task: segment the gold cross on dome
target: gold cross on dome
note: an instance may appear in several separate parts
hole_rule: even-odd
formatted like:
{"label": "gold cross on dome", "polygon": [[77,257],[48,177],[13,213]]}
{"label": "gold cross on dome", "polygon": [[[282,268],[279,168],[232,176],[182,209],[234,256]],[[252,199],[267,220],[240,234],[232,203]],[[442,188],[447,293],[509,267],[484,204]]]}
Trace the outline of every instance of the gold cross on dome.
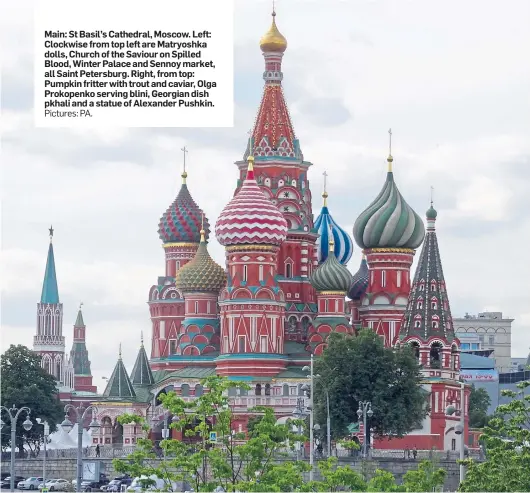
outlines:
{"label": "gold cross on dome", "polygon": [[392,130],[390,129],[388,130],[389,136],[389,155],[393,154],[392,153],[391,149],[392,143]]}
{"label": "gold cross on dome", "polygon": [[188,152],[188,151],[185,145],[181,150],[183,153],[183,172],[186,173],[186,155]]}

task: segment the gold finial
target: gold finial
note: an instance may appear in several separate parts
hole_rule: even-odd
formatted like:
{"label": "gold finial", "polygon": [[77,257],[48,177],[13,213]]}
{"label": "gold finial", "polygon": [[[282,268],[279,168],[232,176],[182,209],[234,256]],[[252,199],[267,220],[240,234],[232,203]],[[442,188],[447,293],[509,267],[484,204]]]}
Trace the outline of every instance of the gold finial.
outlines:
{"label": "gold finial", "polygon": [[[329,253],[333,253],[334,251],[334,246],[335,244],[333,234],[333,227],[330,223],[329,230],[330,230],[329,245]],[[329,254],[328,255],[329,257]]]}
{"label": "gold finial", "polygon": [[388,132],[389,134],[389,154],[387,159],[388,167],[388,172],[392,172],[392,165],[393,159],[391,150],[392,142],[392,131],[390,128]]}
{"label": "gold finial", "polygon": [[188,151],[185,146],[180,150],[183,152],[183,172],[181,175],[183,184],[186,184],[186,179],[188,175],[187,176],[186,167],[186,155],[188,152]]}
{"label": "gold finial", "polygon": [[322,194],[323,200],[323,206],[326,207],[327,207],[327,200],[328,196],[327,189],[327,175],[328,177],[327,171],[324,171],[323,175],[324,177],[324,190]]}
{"label": "gold finial", "polygon": [[254,179],[254,159],[252,145],[252,129],[247,132],[249,136],[249,154],[247,158],[248,167],[247,170],[247,179]]}
{"label": "gold finial", "polygon": [[52,242],[53,238],[54,231],[53,226],[50,226],[49,231],[50,243]]}
{"label": "gold finial", "polygon": [[122,347],[120,342],[119,347],[119,360],[123,359],[122,358]]}
{"label": "gold finial", "polygon": [[200,239],[200,243],[204,243],[205,242],[205,238],[204,221],[204,213],[202,213],[202,218],[200,234],[201,235]]}
{"label": "gold finial", "polygon": [[144,345],[143,331],[141,331],[141,347],[145,346]]}
{"label": "gold finial", "polygon": [[260,47],[263,53],[271,52],[284,53],[287,47],[287,41],[285,37],[280,33],[276,25],[275,20],[276,15],[274,2],[273,1],[272,22],[271,26],[269,29],[261,39],[260,42]]}

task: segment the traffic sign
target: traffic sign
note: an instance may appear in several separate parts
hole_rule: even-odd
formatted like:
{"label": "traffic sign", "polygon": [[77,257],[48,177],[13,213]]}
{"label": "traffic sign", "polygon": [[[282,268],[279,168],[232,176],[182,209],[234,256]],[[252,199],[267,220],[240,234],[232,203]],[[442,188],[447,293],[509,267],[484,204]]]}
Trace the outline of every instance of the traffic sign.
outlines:
{"label": "traffic sign", "polygon": [[215,432],[210,432],[210,441],[212,442],[216,442],[217,440],[217,433]]}

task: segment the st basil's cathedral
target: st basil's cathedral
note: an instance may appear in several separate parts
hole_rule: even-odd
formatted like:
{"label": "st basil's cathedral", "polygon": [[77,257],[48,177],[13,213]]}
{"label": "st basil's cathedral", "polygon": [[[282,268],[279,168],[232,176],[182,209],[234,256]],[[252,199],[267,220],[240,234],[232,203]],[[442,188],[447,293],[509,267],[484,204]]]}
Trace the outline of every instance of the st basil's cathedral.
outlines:
{"label": "st basil's cathedral", "polygon": [[[236,161],[237,179],[234,195],[227,203],[212,228],[206,214],[193,199],[183,171],[180,192],[160,219],[158,231],[165,254],[165,270],[149,291],[148,302],[152,329],[149,356],[142,339],[133,371],[128,373],[120,355],[102,396],[95,393],[85,341],[86,330],[81,307],[74,325],[74,342],[70,357],[66,357],[51,230],[42,296],[39,304],[34,350],[42,355],[42,366],[58,378],[61,400],[97,404],[102,428],[92,437],[94,445],[133,445],[142,431],[133,425],[120,426],[115,417],[130,411],[144,416],[153,424],[152,437],[161,439],[164,411],[157,397],[171,390],[189,401],[205,392],[200,382],[205,377],[216,374],[247,382],[253,390],[229,392],[235,414],[236,431],[245,431],[250,409],[259,404],[273,407],[279,421],[291,417],[308,376],[303,370],[313,353],[317,358],[325,348],[328,335],[334,332],[354,335],[361,327],[373,329],[388,347],[411,343],[420,362],[430,411],[421,428],[401,439],[375,441],[374,448],[450,449],[459,417],[444,414],[448,404],[460,409],[460,344],[455,335],[435,229],[437,214],[432,203],[426,214],[426,224],[401,195],[395,180],[392,155],[387,156],[387,175],[380,192],[354,223],[353,238],[364,254],[360,265],[353,276],[347,266],[354,248],[351,236],[333,219],[328,206],[328,194],[325,185],[322,208],[317,218],[313,218],[309,173],[312,163],[305,159],[290,116],[282,88],[282,61],[287,48],[287,40],[278,30],[274,11],[271,26],[259,43],[265,61],[263,94],[256,119],[241,160]],[[225,267],[218,265],[207,252],[212,233],[225,250]],[[416,250],[422,248],[412,283],[410,272]]]}

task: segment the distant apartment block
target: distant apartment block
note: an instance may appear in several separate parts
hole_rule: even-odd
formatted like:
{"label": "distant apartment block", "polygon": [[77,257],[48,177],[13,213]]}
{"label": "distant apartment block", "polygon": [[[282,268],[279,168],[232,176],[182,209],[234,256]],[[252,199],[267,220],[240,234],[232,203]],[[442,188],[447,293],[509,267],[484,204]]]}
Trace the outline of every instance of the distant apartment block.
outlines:
{"label": "distant apartment block", "polygon": [[476,315],[471,315],[467,314],[462,318],[454,318],[453,320],[456,333],[461,342],[461,351],[491,351],[490,357],[495,360],[495,367],[499,373],[511,372],[513,368],[511,354],[511,326],[514,319],[510,318],[503,318],[502,312],[483,312]]}

